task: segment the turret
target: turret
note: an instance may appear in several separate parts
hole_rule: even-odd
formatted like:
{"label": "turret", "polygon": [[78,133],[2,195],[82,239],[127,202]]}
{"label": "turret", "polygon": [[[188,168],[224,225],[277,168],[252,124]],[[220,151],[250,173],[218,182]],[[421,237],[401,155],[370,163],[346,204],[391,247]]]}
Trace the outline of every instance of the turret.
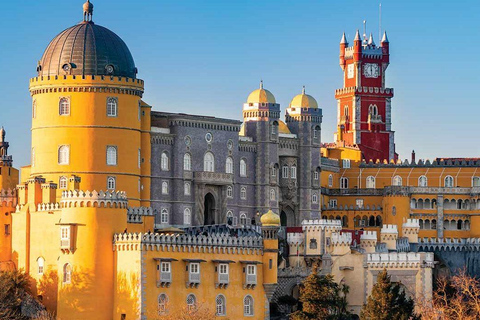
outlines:
{"label": "turret", "polygon": [[372,33],[371,32],[368,40],[368,45],[371,46],[375,46],[375,42],[374,42]]}
{"label": "turret", "polygon": [[357,30],[355,35],[354,42],[354,50],[353,55],[354,61],[361,61],[362,55],[362,40],[360,35],[359,30]]}
{"label": "turret", "polygon": [[289,248],[289,265],[292,267],[305,267],[304,253],[305,255],[304,233],[298,233],[287,233],[287,241]]}
{"label": "turret", "polygon": [[383,62],[387,64],[388,66],[389,62],[389,42],[386,31],[384,31],[380,46],[381,46],[383,55]]}
{"label": "turret", "polygon": [[366,253],[371,253],[375,252],[375,250],[377,243],[377,232],[375,231],[364,231],[362,235],[360,237],[360,248],[364,249]]}
{"label": "turret", "polygon": [[350,232],[336,232],[331,234],[331,255],[343,255],[347,254],[351,252],[350,248],[352,241],[352,233]]}
{"label": "turret", "polygon": [[346,38],[345,32],[344,32],[341,39],[340,44],[340,57],[339,57],[341,69],[344,70],[345,66],[345,50],[348,46],[348,42]]}
{"label": "turret", "polygon": [[420,227],[419,220],[417,219],[407,219],[407,221],[402,224],[402,236],[408,238],[410,244],[411,243],[418,243],[418,236]]}
{"label": "turret", "polygon": [[277,275],[278,253],[278,233],[280,225],[280,219],[279,215],[270,210],[261,216],[260,220],[264,247],[263,264],[263,280],[265,293],[270,303],[277,285]]}
{"label": "turret", "polygon": [[384,224],[381,230],[381,242],[386,244],[388,250],[396,250],[396,244],[398,237],[398,230],[397,225],[394,225]]}

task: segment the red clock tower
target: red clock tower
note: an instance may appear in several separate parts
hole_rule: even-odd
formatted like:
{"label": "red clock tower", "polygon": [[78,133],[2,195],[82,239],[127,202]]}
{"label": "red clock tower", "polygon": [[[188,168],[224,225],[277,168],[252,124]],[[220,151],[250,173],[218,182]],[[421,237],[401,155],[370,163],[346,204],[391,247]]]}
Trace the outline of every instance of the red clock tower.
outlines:
{"label": "red clock tower", "polygon": [[395,152],[394,133],[391,129],[391,99],[393,95],[393,88],[385,88],[385,75],[389,62],[389,43],[385,31],[379,47],[374,43],[372,34],[367,41],[366,37],[362,40],[357,29],[353,46],[349,46],[344,33],[340,45],[340,65],[344,73],[344,84],[342,89],[336,90],[335,95],[338,107],[337,132],[334,139],[341,145],[355,145],[359,147],[363,157],[366,161],[373,160],[396,160],[397,156]]}

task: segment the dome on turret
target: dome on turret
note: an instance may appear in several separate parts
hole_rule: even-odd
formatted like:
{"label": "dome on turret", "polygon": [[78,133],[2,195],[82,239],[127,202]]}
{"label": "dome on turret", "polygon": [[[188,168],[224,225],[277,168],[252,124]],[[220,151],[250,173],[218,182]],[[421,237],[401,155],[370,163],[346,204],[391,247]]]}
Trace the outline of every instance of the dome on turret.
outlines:
{"label": "dome on turret", "polygon": [[95,24],[91,20],[93,12],[93,4],[88,1],[83,5],[84,13],[84,17],[82,22],[63,31],[52,40],[46,49],[37,67],[38,76],[81,75],[81,76],[90,75],[119,76],[124,77],[135,78],[137,71],[133,58],[127,46],[121,38],[113,32],[106,28]]}
{"label": "dome on turret", "polygon": [[274,95],[269,91],[263,88],[263,81],[261,81],[260,84],[260,88],[255,90],[250,93],[247,99],[247,103],[276,103],[276,101]]}
{"label": "dome on turret", "polygon": [[260,220],[263,227],[268,226],[280,226],[280,216],[276,214],[271,210],[269,210],[269,211],[261,216]]}
{"label": "dome on turret", "polygon": [[318,104],[316,100],[311,96],[305,93],[305,87],[303,87],[302,92],[302,93],[298,95],[293,98],[290,104],[290,108],[294,107],[295,108],[318,108]]}

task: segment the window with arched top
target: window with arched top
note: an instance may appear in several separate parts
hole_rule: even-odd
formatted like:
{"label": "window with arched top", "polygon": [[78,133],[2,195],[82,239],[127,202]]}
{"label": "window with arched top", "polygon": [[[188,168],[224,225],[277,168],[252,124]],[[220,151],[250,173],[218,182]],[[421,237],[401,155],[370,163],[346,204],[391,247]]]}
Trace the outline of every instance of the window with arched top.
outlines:
{"label": "window with arched top", "polygon": [[184,224],[187,225],[191,225],[191,209],[189,208],[185,208],[184,211]]}
{"label": "window with arched top", "polygon": [[241,213],[240,216],[240,224],[243,225],[247,225],[247,217],[245,213]]}
{"label": "window with arched top", "polygon": [[226,301],[225,296],[224,296],[220,294],[216,296],[216,316],[225,316],[226,314]]}
{"label": "window with arched top", "polygon": [[344,115],[347,117],[349,114],[349,110],[348,105],[345,105],[344,108]]}
{"label": "window with arched top", "polygon": [[185,182],[184,185],[184,195],[191,195],[191,186],[190,182]]}
{"label": "window with arched top", "polygon": [[189,294],[187,297],[186,301],[187,305],[187,309],[190,311],[194,311],[196,308],[197,304],[196,300],[196,296],[193,294]]}
{"label": "window with arched top", "polygon": [[329,188],[333,187],[333,176],[331,173],[328,178],[328,187],[331,187]]}
{"label": "window with arched top", "polygon": [[65,115],[63,116],[70,115],[70,102],[69,98],[63,97],[65,98],[61,98],[59,102],[59,115]]}
{"label": "window with arched top", "polygon": [[240,176],[242,177],[246,177],[247,175],[247,164],[245,159],[241,159],[240,162]]}
{"label": "window with arched top", "polygon": [[107,99],[107,116],[110,117],[117,117],[118,112],[117,108],[118,102],[117,98],[110,97],[108,98]]}
{"label": "window with arched top", "polygon": [[241,187],[240,192],[240,197],[242,200],[246,200],[247,196],[246,187]]}
{"label": "window with arched top", "polygon": [[168,209],[164,208],[162,208],[161,211],[161,217],[160,215],[161,224],[168,224],[169,222],[169,216]]}
{"label": "window with arched top", "polygon": [[479,177],[476,176],[472,178],[472,187],[480,187],[480,177]]}
{"label": "window with arched top", "polygon": [[169,186],[167,181],[163,181],[162,184],[162,194],[168,194],[169,192]]}
{"label": "window with arched top", "polygon": [[317,193],[314,192],[312,195],[312,203],[314,203],[314,204],[318,203],[318,197]]}
{"label": "window with arched top", "polygon": [[206,152],[204,156],[204,171],[209,172],[214,172],[215,170],[215,162],[213,153],[209,152]]}
{"label": "window with arched top", "polygon": [[107,165],[113,166],[117,165],[117,147],[115,146],[107,146],[106,153],[106,159]]}
{"label": "window with arched top", "polygon": [[276,199],[276,194],[275,189],[272,188],[270,191],[270,201],[275,201]]}
{"label": "window with arched top", "polygon": [[168,311],[168,297],[165,293],[161,293],[158,297],[158,313],[159,315],[163,315],[167,313]]}
{"label": "window with arched top", "polygon": [[227,197],[229,198],[233,198],[233,187],[231,186],[227,186]]}
{"label": "window with arched top", "polygon": [[59,179],[59,189],[67,189],[67,181],[68,181],[66,176],[61,176]]}
{"label": "window with arched top", "polygon": [[375,177],[371,176],[368,176],[366,180],[366,188],[370,189],[374,189],[375,187]]}
{"label": "window with arched top", "polygon": [[292,179],[296,179],[297,177],[297,167],[294,165],[290,167],[290,176]]}
{"label": "window with arched top", "polygon": [[164,171],[169,171],[169,158],[168,153],[164,151],[161,155],[161,170]]}
{"label": "window with arched top", "polygon": [[67,145],[63,145],[59,147],[58,152],[58,164],[61,165],[65,165],[69,164],[69,146]]}
{"label": "window with arched top", "polygon": [[289,167],[285,165],[282,168],[282,178],[288,178],[289,174]]}
{"label": "window with arched top", "polygon": [[116,178],[111,176],[109,177],[107,177],[107,189],[110,190],[115,190],[116,188]]}
{"label": "window with arched top", "polygon": [[450,176],[446,176],[444,180],[444,186],[448,188],[450,188],[454,186],[454,179],[453,177],[449,175]]}
{"label": "window with arched top", "polygon": [[428,185],[428,181],[426,176],[424,175],[423,175],[418,178],[418,186],[421,187],[427,187]]}
{"label": "window with arched top", "polygon": [[252,296],[248,295],[244,297],[243,305],[244,303],[244,316],[253,316],[254,314],[254,301]]}
{"label": "window with arched top", "polygon": [[393,179],[393,186],[402,186],[402,178],[400,176],[396,175]]}
{"label": "window with arched top", "polygon": [[234,166],[233,158],[231,157],[227,157],[226,160],[226,173],[229,174],[233,174],[233,170]]}
{"label": "window with arched top", "polygon": [[63,267],[63,282],[64,284],[68,284],[71,283],[72,275],[72,269],[71,265],[67,263]]}
{"label": "window with arched top", "polygon": [[39,275],[43,275],[45,270],[44,267],[45,269],[45,259],[43,257],[39,257],[37,260],[37,264],[38,268],[37,271]]}
{"label": "window with arched top", "polygon": [[229,225],[233,225],[233,212],[229,210],[229,212],[228,210],[226,216],[227,220],[227,224]]}
{"label": "window with arched top", "polygon": [[185,153],[184,156],[184,163],[183,167],[184,171],[191,171],[192,169],[191,161],[191,157],[190,153]]}
{"label": "window with arched top", "polygon": [[349,185],[349,181],[348,178],[344,177],[341,177],[340,180],[340,188],[343,189],[348,189]]}

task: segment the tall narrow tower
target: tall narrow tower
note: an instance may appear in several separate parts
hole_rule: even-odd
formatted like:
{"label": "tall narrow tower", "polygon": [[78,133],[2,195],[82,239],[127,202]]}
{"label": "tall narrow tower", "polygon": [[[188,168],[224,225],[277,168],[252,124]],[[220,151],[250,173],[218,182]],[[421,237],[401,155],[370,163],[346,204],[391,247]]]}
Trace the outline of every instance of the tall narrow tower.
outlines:
{"label": "tall narrow tower", "polygon": [[389,61],[389,42],[385,31],[379,47],[375,43],[372,35],[367,39],[362,40],[357,29],[353,45],[350,47],[344,33],[340,43],[340,65],[344,73],[344,87],[335,91],[338,109],[337,132],[334,139],[339,143],[346,145],[357,145],[360,149],[365,160],[396,160],[397,156],[395,152],[394,133],[391,128],[391,99],[393,95],[393,88],[385,88],[385,76]]}

